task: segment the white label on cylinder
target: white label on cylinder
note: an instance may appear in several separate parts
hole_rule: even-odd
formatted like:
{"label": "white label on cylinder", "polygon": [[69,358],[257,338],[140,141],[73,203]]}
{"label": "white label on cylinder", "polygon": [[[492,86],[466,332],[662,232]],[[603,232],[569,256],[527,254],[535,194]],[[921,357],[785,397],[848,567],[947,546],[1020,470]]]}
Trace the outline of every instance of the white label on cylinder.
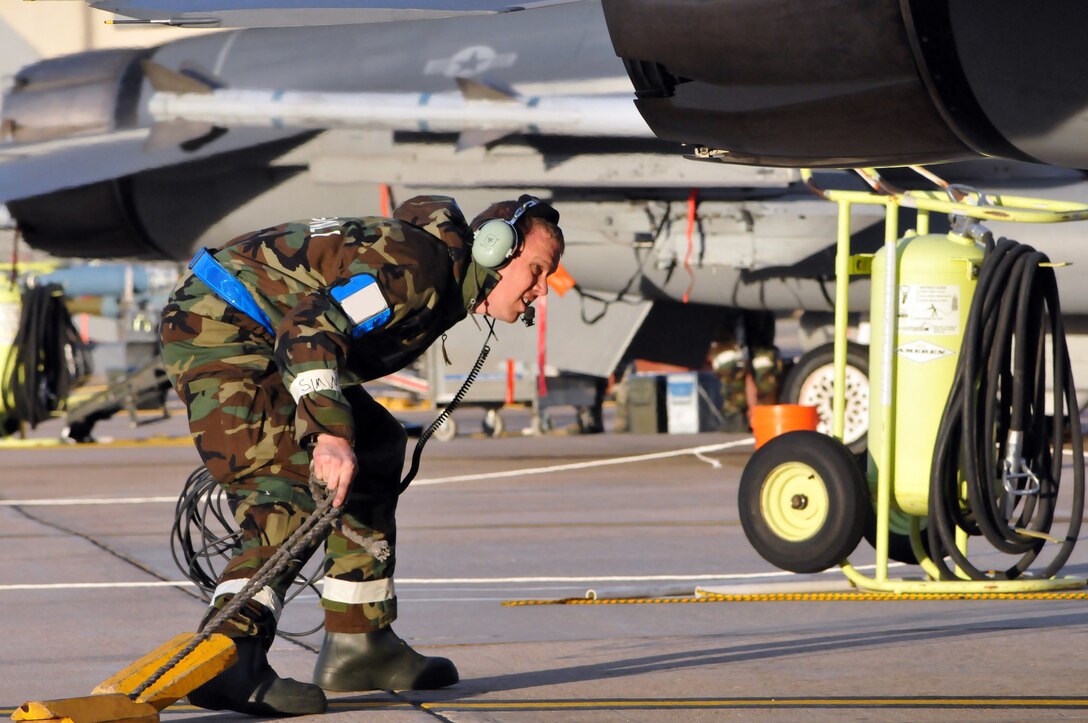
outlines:
{"label": "white label on cylinder", "polygon": [[960,317],[960,287],[956,285],[899,285],[898,329],[900,334],[961,335]]}

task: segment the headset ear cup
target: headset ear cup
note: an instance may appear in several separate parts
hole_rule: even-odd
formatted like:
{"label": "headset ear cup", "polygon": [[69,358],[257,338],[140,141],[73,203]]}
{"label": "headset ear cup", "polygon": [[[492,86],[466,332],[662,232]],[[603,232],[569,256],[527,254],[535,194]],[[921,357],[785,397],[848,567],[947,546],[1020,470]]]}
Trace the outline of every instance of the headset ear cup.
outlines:
{"label": "headset ear cup", "polygon": [[472,248],[472,258],[478,265],[492,269],[500,268],[512,257],[519,240],[516,228],[505,220],[499,219],[494,219],[483,223],[475,233]]}

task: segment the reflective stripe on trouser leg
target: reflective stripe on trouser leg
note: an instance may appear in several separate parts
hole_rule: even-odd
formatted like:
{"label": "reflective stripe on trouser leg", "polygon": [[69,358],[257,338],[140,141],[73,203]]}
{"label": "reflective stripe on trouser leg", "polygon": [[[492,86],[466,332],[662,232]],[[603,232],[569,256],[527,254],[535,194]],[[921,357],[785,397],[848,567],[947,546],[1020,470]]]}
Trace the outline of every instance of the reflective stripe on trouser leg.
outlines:
{"label": "reflective stripe on trouser leg", "polygon": [[397,604],[392,578],[358,582],[325,577],[322,587],[321,603],[325,610],[325,627],[328,632],[357,633],[371,632],[388,626],[395,620]]}
{"label": "reflective stripe on trouser leg", "polygon": [[[345,513],[338,528],[326,541],[326,561],[321,603],[325,611],[325,629],[331,632],[355,633],[368,632],[389,626],[396,618],[397,604],[392,577],[394,562],[393,549],[381,532],[363,525],[351,513]],[[343,527],[348,528],[346,536]]]}
{"label": "reflective stripe on trouser leg", "polygon": [[[219,583],[213,592],[210,607],[221,610],[227,601],[222,598],[226,595],[228,600],[240,591],[250,581],[247,579],[234,579]],[[260,605],[272,613],[274,619],[278,622],[283,609],[282,599],[271,587],[265,586],[252,596],[251,601]]]}
{"label": "reflective stripe on trouser leg", "polygon": [[373,603],[395,599],[395,591],[393,579],[388,578],[363,582],[354,582],[332,578],[325,578],[322,582],[322,599],[334,602],[353,604]]}

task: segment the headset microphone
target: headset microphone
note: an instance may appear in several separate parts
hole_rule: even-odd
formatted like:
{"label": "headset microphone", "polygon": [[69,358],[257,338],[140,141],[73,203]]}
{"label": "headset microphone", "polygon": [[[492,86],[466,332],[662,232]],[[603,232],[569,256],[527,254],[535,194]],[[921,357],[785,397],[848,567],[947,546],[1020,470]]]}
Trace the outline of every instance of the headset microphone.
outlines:
{"label": "headset microphone", "polygon": [[528,306],[523,314],[521,319],[526,327],[532,327],[535,323],[535,307],[531,306]]}

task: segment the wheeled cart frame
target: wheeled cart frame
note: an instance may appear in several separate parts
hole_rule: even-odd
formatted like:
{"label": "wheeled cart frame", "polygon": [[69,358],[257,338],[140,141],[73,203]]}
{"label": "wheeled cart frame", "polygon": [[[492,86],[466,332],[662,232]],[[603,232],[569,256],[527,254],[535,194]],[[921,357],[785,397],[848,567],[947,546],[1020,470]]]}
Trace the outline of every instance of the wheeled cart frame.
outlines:
{"label": "wheeled cart frame", "polygon": [[[978,222],[1054,223],[1088,219],[1088,205],[990,194],[947,184],[921,167],[914,170],[943,188],[934,191],[900,190],[888,185],[873,169],[859,171],[873,191],[826,190],[817,186],[810,171],[803,172],[804,181],[820,196],[838,204],[835,316],[835,383],[832,424],[834,441],[812,432],[792,432],[775,439],[756,452],[742,476],[740,514],[746,533],[762,556],[780,567],[798,572],[814,572],[838,564],[854,586],[875,592],[956,594],[986,592],[1017,593],[1074,589],[1087,585],[1085,578],[989,573],[969,575],[955,560],[966,559],[968,532],[956,526],[952,570],[929,557],[921,526],[926,520],[924,496],[920,508],[904,513],[895,489],[896,454],[918,454],[918,444],[896,445],[896,407],[915,400],[896,400],[896,380],[900,354],[900,263],[904,241],[929,235],[930,213],[950,214],[954,222],[948,238],[964,243],[964,258],[954,259],[968,275],[978,275],[981,244],[971,240],[986,231]],[[874,281],[874,326],[879,325],[880,343],[871,350],[870,374],[879,377],[878,389],[870,388],[870,433],[876,430],[876,443],[869,446],[869,483],[859,473],[858,463],[843,445],[848,317],[848,287],[851,276],[873,274],[874,254],[851,254],[851,209],[856,205],[882,205],[885,216],[884,250],[876,257],[883,270]],[[1050,570],[1063,564],[1074,543],[1083,513],[1083,449],[1078,418],[1070,421],[1079,495],[1075,496],[1067,540],[1056,540],[1043,530],[1013,528],[1022,539],[1031,538],[1065,544]],[[909,540],[909,549],[925,574],[925,579],[895,579],[888,577],[892,516]],[[864,575],[848,559],[867,524],[877,554],[874,575]],[[903,207],[917,211],[916,229],[900,239],[900,211]],[[1024,483],[1006,483],[1004,498],[1026,506]],[[987,493],[999,500],[1003,493],[990,479]],[[970,517],[966,493],[960,492],[965,516]],[[1054,441],[1055,453],[1061,455],[1062,440]],[[993,248],[992,236],[987,234],[988,252]],[[1070,417],[1077,417],[1078,409],[1068,409]],[[838,533],[825,539],[827,530]]]}

